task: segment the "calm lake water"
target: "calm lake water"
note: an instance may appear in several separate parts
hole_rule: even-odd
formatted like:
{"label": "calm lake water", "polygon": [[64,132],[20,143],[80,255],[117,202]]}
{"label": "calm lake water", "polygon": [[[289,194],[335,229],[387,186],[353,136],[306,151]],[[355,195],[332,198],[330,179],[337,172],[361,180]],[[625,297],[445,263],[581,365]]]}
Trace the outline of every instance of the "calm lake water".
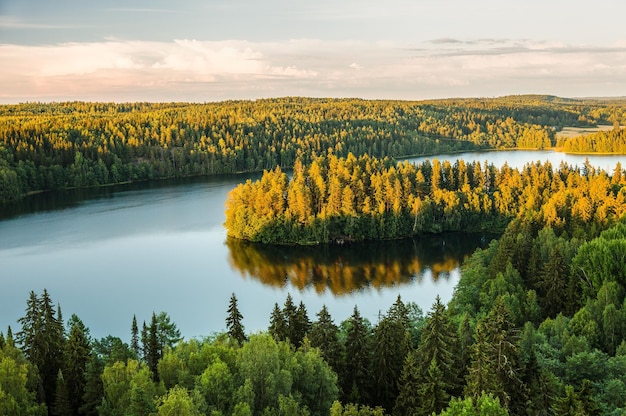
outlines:
{"label": "calm lake water", "polygon": [[[186,338],[205,336],[225,329],[226,312],[231,292],[237,296],[246,332],[266,330],[274,303],[282,305],[288,292],[296,302],[304,301],[312,321],[325,303],[336,323],[348,318],[356,304],[364,317],[376,322],[379,312],[385,312],[400,293],[403,300],[415,302],[427,312],[438,294],[447,303],[459,278],[459,263],[477,247],[487,244],[493,235],[452,234],[406,241],[364,244],[339,247],[270,248],[228,241],[223,227],[225,198],[229,190],[252,175],[234,175],[222,177],[128,185],[33,196],[0,211],[0,330],[5,331],[7,325],[19,331],[17,320],[23,315],[30,290],[40,294],[46,288],[54,301],[60,303],[65,320],[73,313],[77,314],[98,338],[111,334],[129,340],[133,313],[140,322],[150,320],[152,312],[167,311]],[[563,159],[569,164],[582,166],[586,158],[547,151],[509,151],[439,155],[438,159],[487,161],[499,166],[505,163],[517,168],[534,161],[550,161],[557,167]],[[612,171],[621,156],[593,156],[588,159],[593,166]]]}

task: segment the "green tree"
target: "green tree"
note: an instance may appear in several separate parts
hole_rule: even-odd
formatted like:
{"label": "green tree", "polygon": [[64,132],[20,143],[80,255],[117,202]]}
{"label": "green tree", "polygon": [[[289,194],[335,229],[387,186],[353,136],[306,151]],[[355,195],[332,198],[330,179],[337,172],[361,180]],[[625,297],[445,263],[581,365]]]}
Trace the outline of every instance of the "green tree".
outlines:
{"label": "green tree", "polygon": [[458,373],[453,355],[457,344],[456,334],[448,317],[445,307],[438,296],[437,297],[431,311],[428,315],[425,326],[422,331],[421,341],[418,350],[419,363],[418,372],[421,381],[417,387],[417,395],[421,404],[418,414],[428,415],[441,411],[448,403],[451,393],[458,385]]}
{"label": "green tree", "polygon": [[133,318],[131,326],[131,342],[130,346],[131,348],[135,353],[138,359],[139,358],[140,358],[139,335],[138,327],[136,317],[136,315],[133,315]]}
{"label": "green tree", "polygon": [[275,303],[270,319],[270,324],[268,330],[270,334],[277,341],[282,341],[287,340],[288,336],[288,330],[287,321],[282,311],[277,303]]}
{"label": "green tree", "polygon": [[371,375],[376,387],[371,393],[375,404],[382,406],[387,412],[392,410],[399,392],[397,382],[401,375],[405,360],[409,350],[409,335],[403,322],[391,316],[386,315],[379,322],[374,331],[372,346]]}
{"label": "green tree", "polygon": [[[139,399],[140,395],[156,398],[156,389],[153,384],[151,371],[146,365],[132,359],[125,362],[118,361],[105,367],[101,375],[103,383],[104,396],[101,404],[98,409],[100,413],[115,415],[124,415],[128,409],[133,408],[136,414],[141,414],[140,409],[144,409],[145,413],[150,406],[145,399]],[[147,408],[142,406],[147,404]]]}
{"label": "green tree", "polygon": [[504,407],[512,409],[517,413],[517,407],[522,405],[525,401],[525,387],[522,383],[520,377],[519,359],[517,342],[518,338],[517,331],[512,324],[508,309],[499,298],[489,313],[478,322],[476,329],[475,342],[472,354],[472,361],[467,375],[466,395],[477,399],[483,392],[492,394],[499,399]]}
{"label": "green tree", "polygon": [[464,399],[456,398],[451,400],[449,407],[438,415],[441,416],[455,416],[459,415],[474,416],[508,416],[509,414],[508,410],[500,405],[499,399],[490,394],[485,394],[483,393],[475,399],[468,397]]}
{"label": "green tree", "polygon": [[74,410],[70,402],[70,398],[65,380],[64,379],[63,374],[61,370],[59,370],[57,378],[56,387],[56,391],[54,403],[52,409],[52,415],[57,416],[68,416],[77,414]]}
{"label": "green tree", "polygon": [[398,382],[400,390],[393,409],[393,414],[399,416],[411,416],[416,414],[421,404],[422,397],[416,393],[421,386],[423,379],[420,374],[418,366],[419,359],[416,351],[411,351],[407,355],[400,378]]}
{"label": "green tree", "polygon": [[86,416],[98,416],[99,414],[98,408],[101,404],[104,397],[104,387],[101,375],[105,367],[104,362],[97,354],[91,354],[86,366],[85,375],[85,384],[84,393],[82,397],[82,404],[79,410],[79,414]]}
{"label": "green tree", "polygon": [[345,371],[342,375],[340,384],[342,387],[344,397],[348,402],[357,403],[369,403],[369,399],[370,373],[369,369],[370,361],[371,333],[357,307],[355,305],[353,312],[347,323],[348,327],[346,334],[345,345]]}
{"label": "green tree", "polygon": [[29,361],[34,364],[39,371],[41,382],[41,387],[39,400],[46,403],[49,409],[53,407],[56,390],[56,383],[58,372],[61,368],[63,357],[64,332],[62,322],[58,319],[48,292],[45,288],[40,298],[32,290],[27,304],[26,315],[17,321],[22,325],[22,329],[17,335],[17,339]]}
{"label": "green tree", "polygon": [[326,415],[334,400],[338,399],[337,375],[320,355],[318,349],[310,348],[306,340],[295,354],[295,363],[291,371],[293,379],[292,395],[297,398],[301,405],[309,411],[312,416],[319,416]]}
{"label": "green tree", "polygon": [[45,405],[37,402],[35,394],[29,390],[29,371],[32,375],[34,369],[29,369],[31,365],[26,361],[21,351],[11,345],[5,344],[0,350],[0,415],[30,416],[47,415],[47,409]]}
{"label": "green tree", "polygon": [[176,386],[168,391],[168,392],[165,396],[161,398],[157,407],[157,416],[201,416],[202,414],[197,403],[196,404],[187,389]]}
{"label": "green tree", "polygon": [[339,329],[334,323],[328,310],[324,304],[318,315],[318,320],[312,326],[308,336],[311,346],[320,349],[321,355],[334,371],[338,374],[342,372],[343,356],[343,346],[338,339]]}
{"label": "green tree", "polygon": [[248,385],[252,402],[250,408],[254,414],[259,414],[266,408],[277,408],[278,398],[281,394],[286,396],[290,394],[293,381],[293,377],[291,373],[291,363],[285,360],[289,355],[289,345],[283,342],[278,343],[270,336],[258,334],[250,337],[248,342],[243,345],[238,351],[237,358],[237,366],[241,385]]}
{"label": "green tree", "polygon": [[65,345],[63,372],[65,386],[68,396],[70,405],[72,410],[72,414],[77,414],[83,403],[82,399],[85,391],[87,363],[89,362],[91,351],[91,346],[88,337],[88,332],[82,322],[76,315],[72,315],[70,331],[68,339]]}
{"label": "green tree", "polygon": [[237,306],[237,300],[234,292],[231,296],[228,309],[228,314],[226,319],[226,323],[229,336],[233,339],[237,341],[240,346],[246,339],[244,328],[241,322],[243,317],[239,310]]}
{"label": "green tree", "polygon": [[565,388],[565,395],[558,398],[557,399],[554,405],[554,416],[573,416],[584,415],[581,402],[573,387],[568,384]]}
{"label": "green tree", "polygon": [[227,364],[220,359],[218,357],[214,362],[209,365],[199,377],[195,385],[196,390],[203,396],[209,410],[222,412],[224,414],[229,414],[235,394],[235,378]]}

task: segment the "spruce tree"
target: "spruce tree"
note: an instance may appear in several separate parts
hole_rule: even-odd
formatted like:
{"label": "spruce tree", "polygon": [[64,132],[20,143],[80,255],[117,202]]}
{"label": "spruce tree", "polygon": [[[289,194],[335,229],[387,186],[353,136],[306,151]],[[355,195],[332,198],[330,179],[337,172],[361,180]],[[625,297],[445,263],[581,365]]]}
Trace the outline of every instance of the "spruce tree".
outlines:
{"label": "spruce tree", "polygon": [[66,388],[73,413],[77,415],[79,410],[83,403],[82,398],[85,392],[87,363],[89,362],[91,351],[91,346],[84,326],[78,317],[73,315],[71,319],[73,323],[70,330],[68,339],[65,345],[64,370]]}
{"label": "spruce tree", "polygon": [[520,379],[518,344],[518,332],[513,326],[509,312],[501,298],[498,298],[494,306],[488,314],[478,322],[476,329],[476,340],[472,354],[472,362],[468,371],[466,394],[476,399],[484,392],[490,393],[499,398],[503,406],[509,408],[513,413],[517,413],[520,407],[524,406],[526,399],[526,387]]}
{"label": "spruce tree", "polygon": [[383,317],[374,330],[373,343],[373,354],[371,364],[371,368],[372,386],[376,386],[371,392],[376,405],[381,405],[388,413],[392,410],[398,395],[398,386],[397,381],[401,375],[404,364],[409,348],[409,335],[402,321],[388,315]]}
{"label": "spruce tree", "polygon": [[133,318],[131,326],[131,348],[135,353],[138,359],[140,358],[139,336],[138,327],[136,317],[136,315],[133,315]]}
{"label": "spruce tree", "polygon": [[229,304],[228,310],[228,314],[226,319],[226,323],[228,331],[229,336],[233,339],[237,341],[239,345],[242,345],[246,338],[243,325],[242,325],[241,321],[243,318],[242,314],[238,311],[236,295],[232,293]]}
{"label": "spruce tree", "polygon": [[79,410],[80,415],[87,416],[98,416],[99,412],[98,408],[102,403],[104,395],[104,388],[101,376],[105,366],[103,360],[96,354],[92,354],[87,362],[85,374],[85,382],[84,393],[82,397],[82,404]]}
{"label": "spruce tree", "polygon": [[344,402],[353,403],[370,403],[369,396],[370,374],[369,370],[370,362],[371,334],[357,308],[355,305],[353,313],[348,322],[349,324],[346,335],[345,348],[345,371],[340,379],[340,383],[344,396]]}
{"label": "spruce tree", "polygon": [[301,301],[297,309],[293,326],[289,328],[292,335],[290,339],[293,345],[297,347],[301,346],[305,337],[308,333],[310,329],[311,325],[306,308],[303,302]]}
{"label": "spruce tree", "polygon": [[586,414],[583,411],[581,403],[578,396],[571,385],[567,385],[565,388],[565,395],[558,398],[556,400],[553,407],[553,412],[554,416],[561,416],[582,415]]}
{"label": "spruce tree", "polygon": [[334,323],[325,305],[323,305],[322,309],[317,313],[318,319],[312,326],[308,336],[311,346],[319,348],[322,356],[325,360],[337,374],[341,374],[342,360],[342,346],[339,341],[338,337],[339,329]]}
{"label": "spruce tree", "polygon": [[144,320],[142,324],[141,337],[141,345],[142,343],[141,350],[142,354],[141,355],[143,361],[147,363],[148,352],[149,342],[149,331],[145,321]]}
{"label": "spruce tree", "polygon": [[553,248],[550,252],[548,260],[542,269],[538,286],[541,294],[540,301],[540,305],[548,317],[554,317],[566,309],[568,295],[567,291],[569,279],[568,274],[569,269],[565,261],[562,251],[558,248]]}
{"label": "spruce tree", "polygon": [[270,324],[268,330],[271,336],[278,342],[287,340],[288,333],[287,322],[284,315],[282,311],[277,303],[275,303],[270,319]]}
{"label": "spruce tree", "polygon": [[63,323],[59,320],[57,315],[60,311],[60,307],[57,307],[57,312],[55,312],[52,301],[46,289],[44,289],[40,299],[40,309],[42,316],[42,329],[44,337],[44,342],[43,346],[44,352],[44,360],[42,366],[39,368],[46,397],[46,404],[53,405],[52,398],[56,392],[56,381],[58,373],[62,366],[63,361],[64,341],[64,332]]}
{"label": "spruce tree", "polygon": [[288,293],[283,307],[282,312],[286,322],[286,326],[287,338],[291,343],[292,345],[297,346],[296,341],[296,330],[295,332],[297,326],[296,322],[297,318],[297,308],[294,303],[290,293]]}
{"label": "spruce tree", "polygon": [[26,315],[17,321],[22,325],[22,329],[17,335],[17,340],[21,346],[24,353],[30,362],[38,368],[40,384],[38,388],[38,398],[40,402],[45,402],[49,409],[53,407],[56,390],[56,384],[58,373],[61,368],[63,357],[64,332],[62,323],[58,319],[47,290],[44,290],[40,299],[32,290],[27,302]]}
{"label": "spruce tree", "polygon": [[453,396],[461,396],[462,391],[467,372],[467,368],[469,367],[471,351],[471,347],[473,343],[473,333],[470,324],[469,314],[465,313],[459,326],[458,335],[457,352],[456,356],[458,357],[458,377],[459,383],[457,387],[453,392]]}
{"label": "spruce tree", "polygon": [[445,308],[438,295],[428,315],[425,326],[422,330],[417,356],[419,361],[417,367],[420,383],[417,391],[418,399],[421,404],[418,414],[428,415],[442,411],[447,405],[451,394],[458,385],[458,371],[455,360],[454,353],[457,348],[457,340],[456,335]]}
{"label": "spruce tree", "polygon": [[595,400],[594,395],[592,382],[585,378],[582,383],[578,396],[580,404],[582,410],[586,416],[596,416],[601,414],[601,411]]}
{"label": "spruce tree", "polygon": [[58,372],[56,383],[56,392],[54,401],[51,410],[51,414],[54,416],[73,416],[78,414],[72,408],[70,401],[70,396],[68,392],[67,385],[64,378],[61,369]]}
{"label": "spruce tree", "polygon": [[422,379],[419,374],[418,365],[418,357],[415,350],[408,353],[403,367],[402,374],[399,380],[398,384],[400,388],[399,394],[396,400],[393,411],[393,415],[398,416],[413,416],[420,406],[420,400],[416,393],[421,385]]}
{"label": "spruce tree", "polygon": [[148,328],[148,332],[146,353],[146,357],[145,357],[148,367],[152,373],[154,381],[159,381],[158,372],[158,362],[162,355],[162,351],[160,347],[158,333],[158,323],[156,314],[153,312],[150,325]]}

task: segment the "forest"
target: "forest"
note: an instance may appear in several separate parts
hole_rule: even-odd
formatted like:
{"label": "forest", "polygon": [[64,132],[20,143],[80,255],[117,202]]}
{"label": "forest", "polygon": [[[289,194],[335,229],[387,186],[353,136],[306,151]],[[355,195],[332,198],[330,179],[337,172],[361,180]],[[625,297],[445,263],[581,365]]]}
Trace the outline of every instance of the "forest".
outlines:
{"label": "forest", "polygon": [[500,98],[421,101],[387,101],[383,100],[287,98],[197,104],[183,103],[101,103],[77,102],[0,105],[0,205],[34,192],[187,176],[259,171],[276,168],[290,169],[298,158],[305,164],[317,156],[325,156],[330,148],[337,157],[368,155],[379,158],[400,157],[485,149],[519,148],[540,149],[555,146],[555,132],[565,126],[593,126],[597,124],[626,124],[626,104],[622,101],[572,100],[549,96],[512,96]]}
{"label": "forest", "polygon": [[[261,179],[241,184],[230,193],[226,208],[227,244],[243,246],[234,261],[244,270],[262,250],[250,249],[251,242],[302,245],[395,239],[454,230],[497,230],[500,236],[474,252],[462,264],[460,281],[447,305],[437,298],[426,312],[409,299],[399,298],[373,322],[362,317],[356,304],[350,317],[336,322],[325,307],[313,313],[290,295],[267,316],[267,330],[248,333],[234,292],[222,317],[201,318],[224,321],[223,332],[187,339],[165,311],[147,317],[128,316],[128,332],[94,339],[87,324],[74,313],[67,320],[47,289],[27,295],[23,317],[0,333],[0,415],[138,416],[203,415],[386,416],[433,415],[619,415],[626,413],[626,174],[619,163],[611,173],[585,166],[530,164],[521,169],[460,161],[453,164],[435,159],[416,165],[394,161],[393,157],[475,149],[554,147],[556,131],[567,125],[626,124],[626,106],[623,101],[571,100],[548,96],[511,97],[410,102],[290,98],[201,104],[36,103],[0,106],[0,199],[3,203],[33,192],[171,177],[265,170]],[[398,260],[373,285],[398,282],[416,266]],[[288,273],[313,260],[304,255],[280,266]],[[333,286],[338,293],[348,290],[340,279]],[[321,261],[320,273],[330,275],[330,266]],[[624,136],[616,129],[607,136]]]}

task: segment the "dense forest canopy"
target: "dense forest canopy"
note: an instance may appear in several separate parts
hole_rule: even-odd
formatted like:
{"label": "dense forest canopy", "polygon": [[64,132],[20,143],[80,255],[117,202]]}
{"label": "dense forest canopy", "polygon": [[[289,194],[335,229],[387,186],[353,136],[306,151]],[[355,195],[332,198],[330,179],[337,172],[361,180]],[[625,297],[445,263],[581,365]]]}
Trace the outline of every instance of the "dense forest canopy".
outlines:
{"label": "dense forest canopy", "polygon": [[331,150],[339,157],[368,154],[374,157],[398,157],[465,150],[508,148],[547,148],[554,145],[556,131],[564,126],[626,123],[626,105],[622,102],[569,100],[546,96],[515,96],[493,99],[465,99],[416,102],[348,99],[287,98],[198,104],[178,103],[130,103],[124,104],[79,102],[57,103],[32,103],[0,106],[0,204],[31,192],[173,177],[227,173],[291,167],[298,157],[305,163]]}

